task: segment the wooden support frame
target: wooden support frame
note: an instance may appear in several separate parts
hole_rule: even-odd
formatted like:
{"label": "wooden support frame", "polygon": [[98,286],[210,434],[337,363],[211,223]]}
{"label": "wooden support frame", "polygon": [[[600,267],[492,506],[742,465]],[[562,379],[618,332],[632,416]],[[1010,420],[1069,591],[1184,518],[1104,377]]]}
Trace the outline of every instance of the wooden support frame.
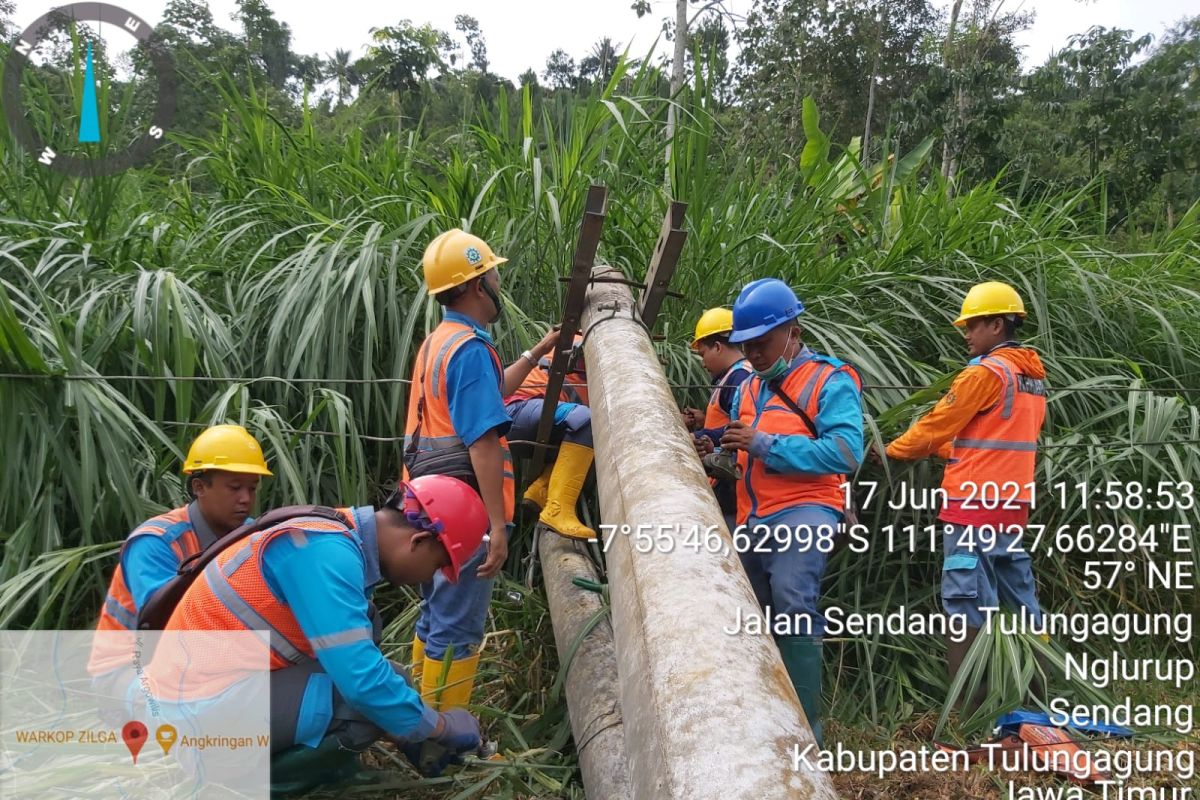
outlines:
{"label": "wooden support frame", "polygon": [[648,331],[652,331],[665,296],[670,293],[668,288],[688,233],[683,227],[687,203],[671,201],[663,220],[661,230],[646,273],[645,288],[641,293],[636,312]]}
{"label": "wooden support frame", "polygon": [[539,422],[532,462],[532,473],[537,476],[543,469],[558,400],[565,378],[570,352],[573,346],[574,334],[580,327],[585,297],[604,223],[607,203],[607,188],[601,185],[591,185],[589,189],[566,294],[562,321],[550,368],[541,418]]}

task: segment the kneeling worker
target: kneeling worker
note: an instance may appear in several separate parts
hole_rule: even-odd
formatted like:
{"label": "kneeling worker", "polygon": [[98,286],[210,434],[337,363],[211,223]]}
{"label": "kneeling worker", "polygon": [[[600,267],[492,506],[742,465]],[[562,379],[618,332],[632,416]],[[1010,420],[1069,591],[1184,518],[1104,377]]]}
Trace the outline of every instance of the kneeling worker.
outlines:
{"label": "kneeling worker", "polygon": [[[585,366],[582,354],[582,336],[576,335],[563,387],[555,410],[552,441],[559,441],[557,456],[530,485],[523,496],[523,507],[538,511],[540,522],[564,537],[586,541],[596,539],[596,533],[576,517],[576,505],[593,461],[593,445]],[[549,357],[538,358],[527,350],[521,358],[531,369],[518,388],[505,400],[506,408],[513,423],[508,436],[515,440],[533,440],[536,436],[544,405],[551,363]]]}
{"label": "kneeling worker", "polygon": [[[379,649],[379,629],[373,624],[369,600],[373,587],[383,579],[397,585],[419,585],[440,571],[452,584],[479,549],[491,519],[479,495],[462,481],[445,475],[431,475],[407,481],[377,512],[369,506],[339,509],[341,523],[322,517],[298,517],[276,525],[232,544],[206,567],[175,608],[164,632],[272,630],[270,661],[272,791],[296,791],[357,770],[356,755],[384,735],[408,743],[431,739],[455,754],[480,747],[479,722],[465,710],[434,711]],[[235,695],[231,667],[217,659],[193,661],[183,649],[160,644],[148,671],[161,701],[180,703]],[[188,687],[186,697],[171,694],[180,685]]]}
{"label": "kneeling worker", "polygon": [[182,469],[192,502],[145,521],[131,532],[120,549],[120,560],[112,578],[97,626],[98,632],[119,632],[95,638],[87,670],[96,678],[130,666],[131,651],[126,642],[131,642],[139,611],[154,592],[176,575],[181,562],[207,549],[221,537],[245,523],[254,506],[260,476],[271,476],[258,442],[241,425],[218,425],[206,429],[193,441]]}
{"label": "kneeling worker", "polygon": [[803,344],[796,318],[805,310],[791,289],[778,279],[759,279],[745,286],[734,305],[732,343],[741,343],[755,374],[739,387],[734,416],[721,440],[722,449],[735,451],[743,474],[737,485],[738,524],[745,527],[752,545],[739,555],[761,606],[770,607],[772,618],[787,618],[801,635],[779,636],[776,643],[816,740],[821,744],[822,640],[825,623],[817,605],[829,550],[845,505],[844,477],[857,469],[864,451],[861,382],[853,367],[833,357],[816,353]]}

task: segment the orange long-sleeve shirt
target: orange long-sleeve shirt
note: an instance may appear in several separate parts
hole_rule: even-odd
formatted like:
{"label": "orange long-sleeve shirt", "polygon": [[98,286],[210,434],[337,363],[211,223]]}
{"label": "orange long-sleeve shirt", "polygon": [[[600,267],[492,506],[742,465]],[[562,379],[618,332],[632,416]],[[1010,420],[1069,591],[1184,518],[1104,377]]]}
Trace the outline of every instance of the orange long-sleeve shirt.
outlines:
{"label": "orange long-sleeve shirt", "polygon": [[[902,460],[915,460],[932,455],[948,459],[952,440],[977,414],[1002,400],[1003,385],[999,377],[982,365],[969,365],[956,377],[947,393],[933,408],[886,448],[887,457]],[[1046,378],[1045,368],[1035,350],[1022,347],[1006,348],[1006,352],[1018,365],[1023,373],[1035,378]]]}
{"label": "orange long-sleeve shirt", "polygon": [[[956,377],[947,393],[933,408],[886,448],[887,457],[902,460],[914,460],[933,455],[949,459],[953,439],[980,413],[1002,401],[1003,387],[1001,379],[987,368],[979,365],[969,365]],[[1029,509],[962,509],[960,501],[950,501],[938,516],[942,521],[964,525],[1026,525]],[[1038,378],[1045,378],[1045,369],[1035,351],[1027,348],[1015,348],[1007,352],[1019,363],[1023,373]]]}
{"label": "orange long-sleeve shirt", "polygon": [[976,365],[967,367],[954,380],[949,390],[929,412],[918,420],[902,435],[887,446],[886,453],[889,458],[901,460],[916,460],[932,455],[948,459],[953,438],[980,412],[1000,401],[1003,387],[999,378],[986,367]]}

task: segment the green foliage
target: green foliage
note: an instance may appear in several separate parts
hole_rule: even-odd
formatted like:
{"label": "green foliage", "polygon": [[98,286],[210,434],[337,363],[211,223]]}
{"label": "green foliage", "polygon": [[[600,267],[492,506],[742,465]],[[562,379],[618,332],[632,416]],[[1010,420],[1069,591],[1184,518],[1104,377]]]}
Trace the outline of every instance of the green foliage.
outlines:
{"label": "green foliage", "polygon": [[[929,0],[904,0],[900,2],[875,2],[871,0],[761,0],[755,3],[738,35],[741,51],[738,67],[738,97],[745,106],[741,135],[756,147],[769,151],[774,142],[800,140],[800,99],[811,94],[829,121],[834,140],[845,141],[865,131],[868,103],[868,88],[873,76],[878,76],[871,129],[876,132],[886,129],[893,104],[911,94],[928,76],[932,55],[924,45],[933,34],[937,16]],[[918,139],[930,132],[926,128],[917,134]]]}
{"label": "green foliage", "polygon": [[373,28],[371,32],[373,44],[358,67],[367,80],[395,93],[412,92],[419,88],[432,69],[445,69],[453,43],[448,34],[428,24],[418,26],[403,19],[399,24],[381,28]]}
{"label": "green foliage", "polygon": [[560,48],[552,52],[547,61],[543,77],[552,88],[566,89],[575,85],[578,79],[575,62],[565,51]]}
{"label": "green foliage", "polygon": [[1195,78],[1200,72],[1200,16],[1180,23],[1152,50],[1149,35],[1134,39],[1129,30],[1094,28],[1070,39],[1070,44],[1027,78],[1019,112],[1006,124],[1007,152],[1037,190],[1077,187],[1100,178],[1107,192],[1109,225],[1130,221],[1140,227],[1156,225],[1158,213],[1172,218],[1196,199],[1200,169],[1200,145],[1193,133],[1200,124],[1200,89]]}
{"label": "green foliage", "polygon": [[[378,499],[400,465],[400,427],[415,348],[440,317],[421,289],[419,261],[425,243],[446,226],[462,226],[486,238],[510,262],[501,269],[507,312],[494,334],[510,360],[555,319],[587,187],[597,181],[611,189],[601,259],[640,280],[669,198],[688,202],[688,238],[660,324],[659,354],[682,403],[697,405],[707,378],[686,348],[698,313],[731,301],[745,281],[770,274],[790,282],[806,301],[806,341],[858,365],[867,384],[868,431],[877,445],[901,431],[937,394],[907,387],[942,386],[963,363],[962,343],[950,325],[968,285],[985,278],[1017,285],[1030,309],[1026,339],[1045,356],[1051,386],[1084,388],[1052,394],[1038,478],[1043,487],[1059,481],[1179,481],[1200,474],[1200,321],[1200,207],[1179,183],[1173,219],[1138,230],[1135,243],[1111,235],[1096,180],[1011,192],[1012,175],[960,181],[953,197],[937,174],[939,149],[926,137],[876,135],[872,153],[838,130],[844,112],[801,94],[790,100],[767,157],[722,126],[734,111],[715,104],[706,68],[674,99],[655,68],[597,56],[599,82],[584,86],[574,68],[545,76],[555,91],[493,83],[494,101],[473,102],[466,71],[431,75],[448,46],[437,30],[409,25],[378,30],[377,51],[362,65],[335,53],[339,106],[327,115],[292,105],[234,43],[211,32],[199,4],[171,3],[173,25],[199,67],[189,89],[207,111],[152,168],[84,183],[55,177],[0,135],[0,372],[21,375],[0,379],[0,439],[9,457],[0,469],[0,624],[71,627],[91,624],[107,584],[117,543],[138,521],[183,501],[178,462],[195,432],[213,421],[241,422],[261,437],[276,477],[261,484],[260,507],[296,502],[366,503]],[[485,719],[516,759],[502,770],[390,788],[512,796],[577,794],[564,707],[548,697],[557,670],[541,597],[534,592],[519,609],[496,600],[482,677]],[[920,638],[874,636],[828,646],[832,712],[848,723],[894,728],[948,698],[939,645]],[[937,608],[938,554],[873,550],[867,555],[838,554],[829,564],[826,601],[866,612]],[[1122,607],[1195,612],[1195,599],[1128,582],[1099,593],[1082,589],[1078,558],[1036,555],[1043,605],[1104,613]],[[1000,670],[988,711],[1005,707],[1030,670],[1031,642],[999,639],[982,643],[975,658]],[[1197,513],[1038,508],[1037,524],[1200,522]],[[411,590],[387,594],[388,643],[407,642],[416,613]],[[864,469],[859,478],[933,486],[937,478],[928,463]],[[1160,50],[1167,76],[1186,72],[1195,35],[1184,28]],[[933,524],[929,510],[895,514],[876,505],[863,514],[870,527]],[[525,523],[512,544],[507,574],[523,574],[530,547]],[[679,110],[665,189],[662,132],[670,101]]]}

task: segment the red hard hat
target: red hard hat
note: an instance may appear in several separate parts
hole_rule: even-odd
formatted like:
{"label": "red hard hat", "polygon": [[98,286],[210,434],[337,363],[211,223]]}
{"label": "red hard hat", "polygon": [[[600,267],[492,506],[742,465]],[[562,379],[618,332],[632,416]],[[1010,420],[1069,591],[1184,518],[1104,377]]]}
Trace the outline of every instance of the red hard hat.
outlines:
{"label": "red hard hat", "polygon": [[403,510],[410,520],[422,518],[436,534],[449,555],[451,564],[443,568],[443,573],[450,582],[457,582],[460,569],[477,551],[485,534],[490,530],[489,516],[481,497],[465,482],[448,475],[426,475],[403,483],[400,488],[404,495]]}

